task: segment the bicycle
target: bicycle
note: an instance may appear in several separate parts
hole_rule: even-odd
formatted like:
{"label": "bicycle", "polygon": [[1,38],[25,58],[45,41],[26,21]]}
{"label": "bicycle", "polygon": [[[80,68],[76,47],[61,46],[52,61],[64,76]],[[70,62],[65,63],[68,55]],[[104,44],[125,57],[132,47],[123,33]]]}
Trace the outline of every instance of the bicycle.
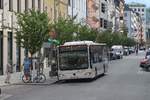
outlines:
{"label": "bicycle", "polygon": [[32,81],[32,77],[33,77],[30,72],[26,73],[22,76],[22,81],[25,83],[33,83],[31,82],[40,83],[44,83],[46,81],[46,77],[43,73],[43,63],[40,63],[40,67],[38,68],[36,76],[35,76]]}
{"label": "bicycle", "polygon": [[43,73],[43,69],[44,67],[43,63],[40,63],[39,66],[39,68],[38,68],[36,77],[33,79],[33,82],[40,83],[44,83],[46,81],[46,77]]}

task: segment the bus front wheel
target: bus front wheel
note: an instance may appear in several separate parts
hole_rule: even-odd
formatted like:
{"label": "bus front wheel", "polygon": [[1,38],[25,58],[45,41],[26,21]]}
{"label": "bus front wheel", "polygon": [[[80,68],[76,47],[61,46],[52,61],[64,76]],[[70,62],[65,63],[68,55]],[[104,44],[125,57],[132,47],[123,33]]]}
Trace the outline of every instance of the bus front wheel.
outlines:
{"label": "bus front wheel", "polygon": [[97,68],[95,66],[95,79],[97,77],[98,73],[97,72]]}
{"label": "bus front wheel", "polygon": [[103,75],[105,75],[106,71],[106,67],[107,66],[103,65]]}

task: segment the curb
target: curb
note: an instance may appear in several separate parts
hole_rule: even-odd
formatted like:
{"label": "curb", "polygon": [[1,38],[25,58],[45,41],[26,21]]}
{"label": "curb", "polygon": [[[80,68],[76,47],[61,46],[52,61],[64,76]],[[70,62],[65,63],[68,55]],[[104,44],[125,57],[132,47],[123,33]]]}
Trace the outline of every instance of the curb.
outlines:
{"label": "curb", "polygon": [[4,100],[12,96],[13,95],[5,94],[1,94],[0,96],[0,100]]}

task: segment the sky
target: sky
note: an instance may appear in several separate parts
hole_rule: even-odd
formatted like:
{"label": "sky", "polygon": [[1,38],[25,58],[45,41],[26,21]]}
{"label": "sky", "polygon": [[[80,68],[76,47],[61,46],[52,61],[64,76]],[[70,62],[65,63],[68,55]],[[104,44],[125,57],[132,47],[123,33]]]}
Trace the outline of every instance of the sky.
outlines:
{"label": "sky", "polygon": [[125,0],[126,3],[135,2],[146,4],[147,7],[150,7],[150,0]]}

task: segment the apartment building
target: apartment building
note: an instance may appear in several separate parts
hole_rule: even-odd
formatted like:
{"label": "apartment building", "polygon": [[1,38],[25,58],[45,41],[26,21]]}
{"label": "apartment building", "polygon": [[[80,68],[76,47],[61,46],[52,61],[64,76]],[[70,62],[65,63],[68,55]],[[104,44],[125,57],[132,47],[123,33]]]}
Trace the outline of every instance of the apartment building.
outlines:
{"label": "apartment building", "polygon": [[[146,42],[146,5],[139,3],[131,2],[133,3],[127,5],[129,5],[129,9],[130,8],[134,11],[138,13],[141,17],[142,19],[142,23],[141,21],[142,24],[142,28],[143,26],[142,31],[140,34],[142,34],[138,37],[141,38],[141,42],[144,41]],[[143,39],[143,40],[142,41],[142,39]]]}
{"label": "apartment building", "polygon": [[44,0],[44,8],[47,12],[50,19],[51,20],[53,21],[58,19],[58,17],[62,17],[66,18],[68,15],[68,0]]}
{"label": "apartment building", "polygon": [[44,6],[43,0],[0,0],[0,75],[4,75],[5,74],[6,66],[7,62],[11,61],[11,64],[15,64],[16,65],[12,67],[12,72],[15,72],[20,71],[20,67],[22,64],[24,57],[24,49],[22,48],[17,47],[16,43],[15,42],[15,32],[14,28],[18,28],[18,25],[16,24],[17,20],[15,15],[13,11],[18,12],[23,12],[29,9],[33,9],[31,8],[38,10],[43,11]]}
{"label": "apartment building", "polygon": [[85,4],[87,4],[87,0],[68,0],[68,14],[70,18],[74,18],[72,17],[76,16],[76,20],[75,18],[76,22],[80,23],[78,22],[81,22],[83,24],[87,23],[86,22],[87,9],[87,5]]}
{"label": "apartment building", "polygon": [[147,48],[150,48],[150,8],[147,8],[146,11],[146,38]]}
{"label": "apartment building", "polygon": [[135,39],[138,43],[140,40],[139,35],[140,37],[141,33],[142,23],[141,25],[142,21],[141,16],[136,12],[131,9],[130,9],[128,5],[125,5],[124,19],[126,27],[127,27],[128,31],[128,37],[131,38]]}

